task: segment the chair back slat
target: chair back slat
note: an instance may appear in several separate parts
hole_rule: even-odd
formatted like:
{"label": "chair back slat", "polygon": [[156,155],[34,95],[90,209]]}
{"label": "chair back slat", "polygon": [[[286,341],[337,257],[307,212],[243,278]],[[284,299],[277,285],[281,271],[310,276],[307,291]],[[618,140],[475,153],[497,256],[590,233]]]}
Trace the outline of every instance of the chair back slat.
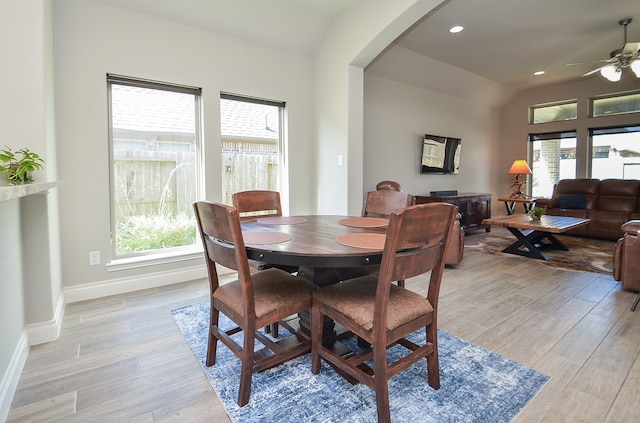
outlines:
{"label": "chair back slat", "polygon": [[233,204],[240,214],[240,220],[244,220],[255,219],[259,217],[273,217],[282,216],[282,210],[281,206],[280,193],[276,191],[260,190],[251,190],[234,193],[232,197]]}
{"label": "chair back slat", "polygon": [[412,205],[415,203],[415,198],[413,195],[398,191],[390,190],[378,190],[365,193],[365,199],[363,205],[362,216],[370,216],[389,217],[392,211]]}
{"label": "chair back slat", "polygon": [[426,273],[439,266],[439,254],[443,254],[444,249],[444,245],[439,243],[426,248],[422,248],[418,251],[402,252],[397,253],[394,262],[392,277],[393,281],[401,279],[405,280],[414,276]]}

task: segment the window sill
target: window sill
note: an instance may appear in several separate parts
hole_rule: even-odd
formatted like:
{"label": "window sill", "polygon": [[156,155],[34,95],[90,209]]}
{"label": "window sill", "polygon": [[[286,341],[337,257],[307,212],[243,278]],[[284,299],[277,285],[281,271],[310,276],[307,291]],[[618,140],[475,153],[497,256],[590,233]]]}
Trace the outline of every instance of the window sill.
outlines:
{"label": "window sill", "polygon": [[195,260],[203,260],[203,249],[191,248],[185,250],[139,256],[129,258],[113,260],[106,265],[106,268],[108,272],[126,270],[159,265]]}

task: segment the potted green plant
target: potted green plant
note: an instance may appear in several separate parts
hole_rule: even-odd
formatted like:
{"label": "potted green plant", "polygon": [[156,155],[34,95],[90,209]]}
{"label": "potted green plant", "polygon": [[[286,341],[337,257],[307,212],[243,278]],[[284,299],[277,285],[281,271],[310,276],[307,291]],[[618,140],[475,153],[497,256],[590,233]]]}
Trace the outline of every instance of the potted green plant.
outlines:
{"label": "potted green plant", "polygon": [[530,209],[528,213],[529,217],[533,220],[540,220],[541,216],[545,215],[546,209],[543,207],[534,207]]}
{"label": "potted green plant", "polygon": [[3,173],[10,183],[15,184],[20,184],[33,181],[32,174],[34,171],[42,169],[45,162],[37,153],[33,152],[26,148],[23,148],[13,152],[11,148],[7,147],[0,151],[0,173]]}

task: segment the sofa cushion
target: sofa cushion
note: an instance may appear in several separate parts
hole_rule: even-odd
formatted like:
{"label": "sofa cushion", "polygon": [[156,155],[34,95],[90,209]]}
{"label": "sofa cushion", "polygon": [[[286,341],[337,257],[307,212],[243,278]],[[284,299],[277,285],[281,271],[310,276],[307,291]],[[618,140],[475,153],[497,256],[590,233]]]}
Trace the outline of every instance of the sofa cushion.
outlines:
{"label": "sofa cushion", "polygon": [[628,221],[630,216],[628,213],[597,210],[590,210],[588,216],[591,220],[588,226],[588,235],[595,238],[615,240],[623,236],[624,232],[622,226]]}
{"label": "sofa cushion", "polygon": [[595,209],[604,211],[634,213],[638,207],[638,199],[640,195],[640,181],[636,180],[608,179],[601,180],[598,198]]}
{"label": "sofa cushion", "polygon": [[[565,195],[584,195],[586,202],[586,208],[591,209],[595,208],[599,190],[600,180],[596,179],[590,179],[580,178],[578,179],[567,179],[561,180],[556,183],[554,188],[553,197],[558,198]],[[558,205],[553,205],[556,207],[561,207]]]}
{"label": "sofa cushion", "polygon": [[585,195],[559,195],[558,198],[559,204],[559,208],[566,209],[571,209],[582,210],[586,209],[586,199]]}

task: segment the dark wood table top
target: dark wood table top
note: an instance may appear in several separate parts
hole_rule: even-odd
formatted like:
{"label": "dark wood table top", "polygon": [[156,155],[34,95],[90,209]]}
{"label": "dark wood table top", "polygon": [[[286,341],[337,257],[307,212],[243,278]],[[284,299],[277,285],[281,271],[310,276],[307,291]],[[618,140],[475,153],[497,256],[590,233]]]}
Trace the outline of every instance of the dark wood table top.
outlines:
{"label": "dark wood table top", "polygon": [[386,227],[356,227],[343,225],[339,222],[349,216],[308,215],[295,217],[304,218],[305,222],[292,224],[269,224],[261,223],[260,219],[241,222],[243,232],[277,232],[289,234],[292,238],[287,241],[270,244],[246,244],[247,258],[273,264],[280,265],[335,268],[340,267],[355,267],[381,263],[382,247],[378,249],[368,248],[361,248],[344,245],[336,241],[337,236],[363,233],[386,234]]}
{"label": "dark wood table top", "polygon": [[566,231],[589,223],[590,219],[577,218],[565,216],[542,215],[540,220],[532,220],[525,214],[514,214],[514,215],[495,217],[483,220],[483,223],[495,226],[515,228],[525,230],[532,230],[550,233],[562,233]]}

